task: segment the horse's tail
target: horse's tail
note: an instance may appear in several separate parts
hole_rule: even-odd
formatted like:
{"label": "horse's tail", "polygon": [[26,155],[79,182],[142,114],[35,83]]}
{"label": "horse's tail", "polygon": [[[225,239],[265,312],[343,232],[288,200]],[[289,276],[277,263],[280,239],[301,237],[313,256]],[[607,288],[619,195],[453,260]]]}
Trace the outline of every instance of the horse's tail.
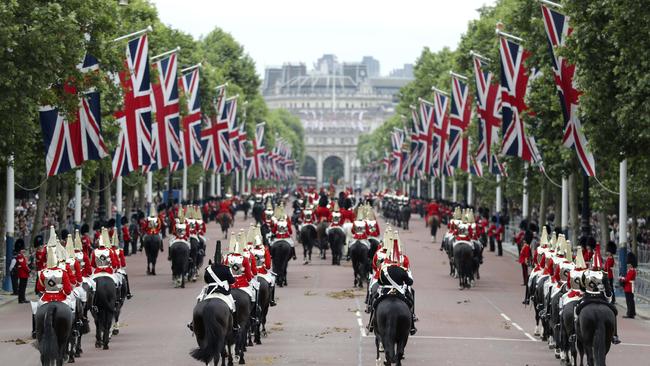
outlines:
{"label": "horse's tail", "polygon": [[388,314],[386,321],[384,332],[382,339],[382,341],[386,354],[387,361],[394,363],[396,362],[395,357],[395,345],[397,337],[397,331],[396,314]]}
{"label": "horse's tail", "polygon": [[597,324],[596,325],[593,340],[594,364],[598,366],[602,366],[606,365],[606,354],[608,348],[606,342],[606,332],[605,319],[596,319]]}
{"label": "horse's tail", "polygon": [[224,337],[219,335],[217,331],[222,326],[217,322],[217,317],[213,314],[209,315],[204,313],[208,306],[204,307],[201,315],[203,326],[204,334],[202,339],[198,341],[199,347],[194,349],[190,353],[191,357],[206,364],[207,364],[214,359],[219,359],[221,351],[224,346]]}
{"label": "horse's tail", "polygon": [[56,306],[50,305],[47,309],[43,319],[43,333],[41,338],[39,341],[39,350],[42,356],[45,361],[44,364],[49,364],[57,359],[59,352],[56,332],[54,328],[54,318],[56,314]]}

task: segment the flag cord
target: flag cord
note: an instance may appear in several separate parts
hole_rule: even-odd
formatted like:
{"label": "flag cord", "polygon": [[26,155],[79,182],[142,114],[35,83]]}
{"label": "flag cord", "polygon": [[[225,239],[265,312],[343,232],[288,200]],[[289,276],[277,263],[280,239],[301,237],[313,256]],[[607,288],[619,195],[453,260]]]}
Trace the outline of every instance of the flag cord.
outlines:
{"label": "flag cord", "polygon": [[541,169],[545,177],[555,186],[560,188],[563,187],[559,184],[558,184],[548,176],[545,170],[546,169]]}
{"label": "flag cord", "polygon": [[603,185],[601,181],[594,175],[594,178],[596,182],[600,185],[602,189],[609,193],[613,194],[614,195],[618,195],[621,193],[612,190]]}
{"label": "flag cord", "polygon": [[46,177],[44,180],[35,187],[33,188],[29,188],[25,187],[20,184],[16,182],[14,184],[21,189],[27,191],[33,191],[37,190],[47,181],[49,177]]}
{"label": "flag cord", "polygon": [[88,190],[92,192],[98,193],[102,192],[111,187],[110,183],[106,186],[103,188],[96,190],[92,188],[84,183],[82,183],[82,186]]}

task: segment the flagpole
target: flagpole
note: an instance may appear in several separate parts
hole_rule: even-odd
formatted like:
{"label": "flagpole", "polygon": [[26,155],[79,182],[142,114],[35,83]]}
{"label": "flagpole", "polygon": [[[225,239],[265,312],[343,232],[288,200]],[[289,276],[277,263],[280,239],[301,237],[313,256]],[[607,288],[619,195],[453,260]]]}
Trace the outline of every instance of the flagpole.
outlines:
{"label": "flagpole", "polygon": [[467,187],[467,205],[471,207],[473,207],[473,193],[472,188],[473,190],[472,174],[468,174]]}
{"label": "flagpole", "polygon": [[119,221],[121,217],[122,211],[122,201],[123,187],[122,176],[118,176],[116,179],[116,192],[115,196],[116,214],[116,220],[119,226]]}
{"label": "flagpole", "polygon": [[210,196],[215,197],[216,195],[216,173],[213,171],[211,171],[210,174]]}
{"label": "flagpole", "polygon": [[152,26],[148,26],[147,28],[128,34],[114,39],[113,40],[112,42],[116,42],[138,36],[145,33],[153,31],[153,30]]}
{"label": "flagpole", "polygon": [[240,184],[239,183],[240,180],[239,171],[235,171],[235,188],[233,193],[235,193],[236,194],[239,189]]}
{"label": "flagpole", "polygon": [[502,206],[501,208],[502,202],[501,181],[501,175],[497,173],[496,178],[497,185],[496,190],[496,202],[495,209],[497,215],[501,212]]}
{"label": "flagpole", "polygon": [[435,193],[435,178],[434,176],[430,176],[430,193],[429,195],[431,199],[435,199],[436,198]]}
{"label": "flagpole", "polygon": [[445,174],[441,172],[441,197],[443,200],[446,199],[446,181]]}
{"label": "flagpole", "polygon": [[152,56],[149,61],[153,61],[159,58],[161,58],[168,55],[179,52],[181,49],[181,47],[179,46],[171,50],[165,52],[158,55]]}
{"label": "flagpole", "polygon": [[568,178],[564,177],[562,178],[561,211],[561,227],[562,231],[566,234],[568,229],[569,215],[569,193]]}
{"label": "flagpole", "polygon": [[619,262],[619,276],[625,276],[627,269],[627,222],[628,218],[627,205],[627,161],[626,159],[620,162],[619,183],[619,240],[618,244]]}
{"label": "flagpole", "polygon": [[241,194],[247,193],[246,188],[245,170],[242,168],[240,172],[241,176]]}
{"label": "flagpole", "polygon": [[149,171],[147,174],[146,196],[148,206],[152,206],[151,205],[153,201],[153,172]]}
{"label": "flagpole", "polygon": [[81,188],[82,180],[82,169],[80,168],[75,171],[75,200],[74,219],[75,227],[80,227],[81,223],[82,204],[81,200],[82,192],[82,186]]}
{"label": "flagpole", "polygon": [[202,203],[204,194],[204,175],[202,174],[199,179],[198,198],[199,202]]}
{"label": "flagpole", "polygon": [[188,167],[184,167],[182,174],[182,184],[181,201],[186,201],[187,199],[188,194],[187,189],[187,171]]}
{"label": "flagpole", "polygon": [[454,177],[452,179],[452,200],[453,202],[457,202],[457,182],[454,175]]}
{"label": "flagpole", "polygon": [[5,273],[3,285],[3,289],[6,291],[12,290],[17,291],[17,289],[12,289],[11,275],[5,275],[10,273],[9,269],[13,253],[14,237],[14,228],[15,224],[14,217],[15,204],[14,169],[14,156],[10,155],[8,159],[6,171],[6,187],[5,210]]}
{"label": "flagpole", "polygon": [[417,196],[418,200],[421,196],[421,179],[418,178],[416,181]]}
{"label": "flagpole", "polygon": [[221,174],[217,174],[216,177],[216,195],[217,197],[221,197]]}
{"label": "flagpole", "polygon": [[529,200],[528,183],[528,175],[527,177],[529,164],[528,162],[524,162],[524,169],[523,186],[522,209],[522,219],[527,219],[528,217]]}

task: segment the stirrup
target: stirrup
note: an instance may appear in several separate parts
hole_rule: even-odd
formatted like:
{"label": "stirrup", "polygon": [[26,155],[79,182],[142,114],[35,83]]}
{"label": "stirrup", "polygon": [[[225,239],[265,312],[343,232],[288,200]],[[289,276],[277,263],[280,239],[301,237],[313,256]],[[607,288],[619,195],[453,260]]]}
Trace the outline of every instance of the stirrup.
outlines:
{"label": "stirrup", "polygon": [[410,330],[409,331],[410,335],[415,335],[417,333],[417,329],[414,324],[413,324]]}

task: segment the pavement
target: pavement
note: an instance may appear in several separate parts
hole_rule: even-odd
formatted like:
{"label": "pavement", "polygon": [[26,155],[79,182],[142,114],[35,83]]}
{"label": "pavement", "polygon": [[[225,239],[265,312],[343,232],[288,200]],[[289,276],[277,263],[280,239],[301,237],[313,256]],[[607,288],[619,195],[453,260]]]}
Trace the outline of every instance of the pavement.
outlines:
{"label": "pavement", "polygon": [[[421,220],[415,217],[411,223],[411,230],[400,233],[405,252],[410,258],[417,292],[416,303],[418,333],[408,339],[404,365],[559,365],[546,344],[533,337],[534,315],[532,308],[521,305],[523,297],[519,267],[512,256],[497,257],[486,250],[484,264],[481,268],[481,278],[472,289],[460,291],[456,280],[448,276],[449,268],[446,256],[439,250],[440,242],[432,242]],[[362,305],[366,292],[353,289],[353,273],[348,261],[334,267],[314,254],[312,263],[304,266],[300,260],[290,262],[288,270],[288,287],[276,289],[278,306],[271,308],[267,322],[268,337],[262,339],[263,344],[249,348],[246,357],[247,365],[375,365],[375,337],[366,333],[364,326],[368,320]],[[122,326],[120,334],[113,337],[108,351],[94,349],[93,331],[82,339],[84,354],[76,360],[78,365],[200,365],[187,354],[197,343],[185,326],[189,319],[202,283],[189,283],[185,289],[173,289],[169,262],[163,252],[157,267],[158,276],[146,276],[144,254],[138,254],[127,259],[128,271],[135,296],[125,304],[121,318]],[[29,305],[13,303],[0,307],[0,365],[39,365],[39,353],[31,346]],[[646,364],[650,350],[650,322],[640,319],[618,319],[619,333],[624,343],[612,347],[608,355],[609,364]],[[222,237],[215,224],[208,224],[209,256],[213,256],[215,240]],[[249,225],[240,215],[236,221],[236,229]],[[300,258],[303,248],[296,247]],[[381,221],[382,231],[387,226]]]}

